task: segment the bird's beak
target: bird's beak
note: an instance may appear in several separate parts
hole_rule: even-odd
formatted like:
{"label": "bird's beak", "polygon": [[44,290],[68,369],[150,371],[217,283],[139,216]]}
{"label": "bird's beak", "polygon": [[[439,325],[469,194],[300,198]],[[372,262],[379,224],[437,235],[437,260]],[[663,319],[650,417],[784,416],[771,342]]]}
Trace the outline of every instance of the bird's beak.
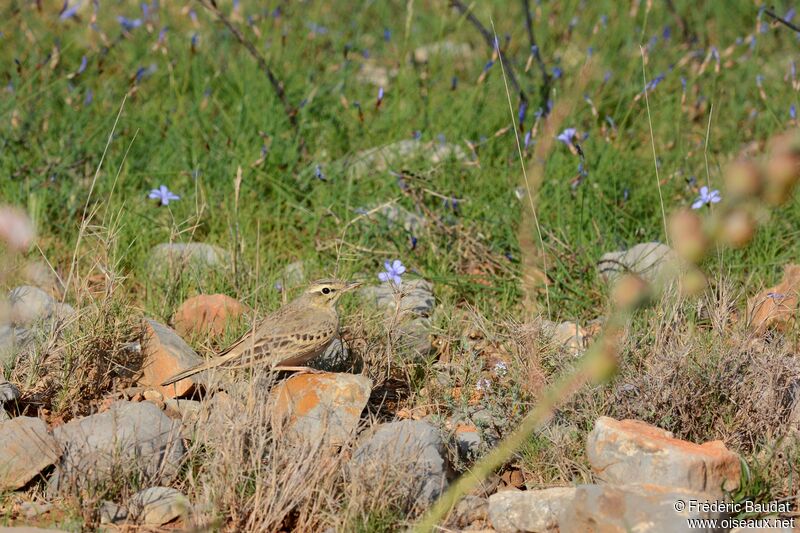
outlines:
{"label": "bird's beak", "polygon": [[361,286],[364,283],[355,281],[353,282],[349,282],[345,285],[344,292],[347,292],[355,289]]}

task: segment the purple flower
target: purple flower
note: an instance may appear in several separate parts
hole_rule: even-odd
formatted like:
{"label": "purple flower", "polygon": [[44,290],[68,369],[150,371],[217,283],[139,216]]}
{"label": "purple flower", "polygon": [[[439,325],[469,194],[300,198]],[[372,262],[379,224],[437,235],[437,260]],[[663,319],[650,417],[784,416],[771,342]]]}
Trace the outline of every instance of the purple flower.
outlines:
{"label": "purple flower", "polygon": [[488,379],[484,378],[480,378],[476,383],[476,390],[480,391],[489,392],[491,389],[491,383]]}
{"label": "purple flower", "polygon": [[92,103],[93,99],[93,91],[90,89],[88,89],[84,100],[84,106],[87,106]]}
{"label": "purple flower", "polygon": [[552,68],[552,75],[554,79],[559,79],[563,76],[563,71],[560,67],[556,66]]}
{"label": "purple flower", "polygon": [[391,262],[387,260],[384,264],[385,271],[380,272],[378,275],[379,280],[383,282],[392,282],[395,286],[400,286],[402,282],[401,276],[406,270],[406,268],[401,261],[397,259]]}
{"label": "purple flower", "polygon": [[493,60],[489,60],[485,65],[483,69],[483,73],[485,73],[494,65],[494,61]]}
{"label": "purple flower", "polygon": [[567,128],[561,132],[556,138],[558,140],[564,143],[569,146],[572,146],[574,137],[575,137],[577,132],[576,128]]}
{"label": "purple flower", "polygon": [[122,27],[126,31],[131,31],[136,28],[140,27],[142,24],[142,20],[137,18],[138,19],[129,19],[123,16],[118,16],[117,20]]}
{"label": "purple flower", "polygon": [[790,117],[793,119],[796,119],[797,117],[797,112],[795,104],[791,104],[789,110]]}
{"label": "purple flower", "polygon": [[524,147],[527,149],[529,147],[531,140],[532,130],[528,130],[525,135],[524,138]]}
{"label": "purple flower", "polygon": [[383,33],[384,41],[386,42],[390,42],[392,34],[391,35],[391,30],[387,28],[385,28]]}
{"label": "purple flower", "polygon": [[662,32],[662,36],[663,40],[669,40],[671,36],[671,30],[670,26],[665,26]]}
{"label": "purple flower", "polygon": [[158,189],[154,189],[149,192],[148,198],[155,199],[160,201],[160,205],[165,206],[169,205],[170,201],[175,201],[180,199],[180,197],[169,190],[166,185],[161,185]]}
{"label": "purple flower", "polygon": [[691,205],[692,209],[699,209],[705,205],[709,205],[720,202],[721,198],[720,194],[718,190],[709,191],[709,188],[706,186],[702,186],[700,190],[700,194],[696,201]]}
{"label": "purple flower", "polygon": [[382,102],[385,92],[384,94],[384,89],[381,85],[381,87],[379,87],[378,95],[377,99],[378,103]]}
{"label": "purple flower", "polygon": [[327,179],[325,175],[322,170],[320,165],[316,165],[314,172],[314,176],[318,179],[322,181],[327,181]]}
{"label": "purple flower", "polygon": [[526,101],[522,101],[519,106],[518,118],[518,122],[521,124],[524,122],[527,111],[528,105]]}
{"label": "purple flower", "polygon": [[495,374],[499,376],[503,376],[507,374],[508,372],[508,367],[506,363],[501,361],[497,362],[494,366],[494,370]]}
{"label": "purple flower", "polygon": [[796,13],[796,12],[795,8],[791,8],[785,13],[784,18],[784,20],[791,22],[794,17],[795,17]]}
{"label": "purple flower", "polygon": [[158,37],[158,43],[162,43],[165,39],[168,28],[167,26],[163,26],[159,32]]}
{"label": "purple flower", "polygon": [[65,0],[62,10],[59,16],[60,21],[65,21],[75,16],[77,12],[81,5],[81,2],[79,2],[73,6],[69,8],[68,1],[69,0]]}
{"label": "purple flower", "polygon": [[651,91],[655,89],[662,81],[664,81],[666,75],[662,73],[657,76],[648,82],[646,86],[646,91]]}
{"label": "purple flower", "polygon": [[88,61],[87,62],[87,58],[84,54],[82,57],[81,63],[78,70],[77,69],[77,74],[80,74],[85,71]]}

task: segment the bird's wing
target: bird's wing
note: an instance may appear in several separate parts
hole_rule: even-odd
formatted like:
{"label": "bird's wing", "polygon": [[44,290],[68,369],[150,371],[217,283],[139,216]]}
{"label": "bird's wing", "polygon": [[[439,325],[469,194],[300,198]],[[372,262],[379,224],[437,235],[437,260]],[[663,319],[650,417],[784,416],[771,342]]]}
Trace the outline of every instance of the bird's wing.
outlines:
{"label": "bird's wing", "polygon": [[268,363],[270,366],[303,364],[322,351],[334,336],[338,327],[338,322],[335,314],[321,313],[317,315],[310,314],[299,308],[285,307],[266,317],[257,325],[224,351],[220,356],[175,375],[161,385],[164,386],[171,384],[201,372],[222,366],[249,366]]}

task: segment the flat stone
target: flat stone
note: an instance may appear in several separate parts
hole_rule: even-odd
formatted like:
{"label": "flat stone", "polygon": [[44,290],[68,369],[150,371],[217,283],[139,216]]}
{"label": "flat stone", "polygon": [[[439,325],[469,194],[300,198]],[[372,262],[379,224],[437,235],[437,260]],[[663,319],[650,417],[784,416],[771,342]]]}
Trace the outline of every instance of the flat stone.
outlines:
{"label": "flat stone", "polygon": [[[175,475],[184,452],[183,444],[180,438],[180,423],[169,418],[156,406],[149,402],[118,401],[113,403],[107,411],[80,419],[76,419],[54,429],[54,437],[65,451],[50,482],[50,492],[74,487],[83,488],[107,481],[124,473],[138,475],[140,480],[155,482],[171,479]],[[125,472],[135,468],[135,472]]]}
{"label": "flat stone", "polygon": [[469,531],[475,531],[476,527],[484,526],[488,518],[488,502],[486,498],[468,494],[461,498],[452,511],[448,520],[448,524],[452,524],[459,528],[468,528]]}
{"label": "flat stone", "polygon": [[10,318],[12,325],[21,326],[29,326],[35,322],[48,319],[53,315],[56,307],[56,302],[48,293],[38,287],[30,286],[20,286],[11,290],[8,295],[9,300],[11,305],[10,310]]}
{"label": "flat stone", "polygon": [[355,364],[353,357],[347,346],[340,337],[335,337],[331,341],[322,354],[316,357],[307,364],[312,368],[329,372],[347,372],[352,370]]}
{"label": "flat stone", "polygon": [[469,59],[475,56],[474,49],[467,43],[457,43],[450,41],[443,41],[432,43],[422,46],[416,48],[413,53],[413,59],[415,63],[420,64],[428,63],[432,57],[438,56],[444,59],[450,60],[459,59]]}
{"label": "flat stone", "polygon": [[225,250],[217,246],[205,243],[189,242],[191,243],[163,243],[156,246],[151,250],[148,262],[148,268],[151,273],[158,274],[162,277],[180,270],[188,269],[196,271],[221,270],[229,270],[232,265],[231,255]]}
{"label": "flat stone", "polygon": [[459,457],[464,462],[469,463],[473,462],[479,455],[482,442],[479,430],[476,426],[465,424],[460,424],[455,427],[454,436],[454,440],[458,451]]}
{"label": "flat stone", "polygon": [[433,502],[445,489],[451,472],[443,441],[439,432],[436,428],[424,421],[404,420],[380,425],[373,433],[365,438],[355,451],[349,464],[349,468],[354,482],[361,484],[367,490],[382,490],[390,479],[399,490],[405,493],[408,503],[413,505],[426,506]]}
{"label": "flat stone", "polygon": [[[574,498],[560,513],[558,524],[560,531],[590,531],[614,533],[682,533],[689,531],[687,518],[721,518],[722,514],[703,512],[689,506],[691,500],[703,502],[716,502],[717,498],[706,494],[673,487],[665,487],[654,485],[631,485],[623,486],[601,485],[581,485],[576,488]],[[680,512],[674,510],[678,500],[687,503],[686,509]]]}
{"label": "flat stone", "polygon": [[25,486],[45,468],[55,463],[61,455],[61,451],[56,441],[50,433],[44,421],[38,418],[30,417],[19,417],[0,422],[0,492],[8,490],[15,490]]}
{"label": "flat stone", "polygon": [[152,487],[136,493],[131,498],[129,504],[129,517],[139,524],[160,526],[181,517],[185,517],[190,509],[190,503],[187,497],[176,489],[167,487]]}
{"label": "flat stone", "polygon": [[106,500],[101,503],[99,510],[100,520],[101,524],[118,524],[126,521],[128,517],[128,509],[124,506]]}
{"label": "flat stone", "polygon": [[650,283],[655,281],[666,268],[673,268],[677,269],[680,263],[676,254],[669,246],[656,242],[639,243],[626,251],[611,252],[604,254],[600,259],[597,265],[600,276],[607,281],[613,281],[626,273],[635,273]]}
{"label": "flat stone", "polygon": [[778,284],[763,291],[748,300],[748,324],[757,334],[761,334],[770,329],[781,331],[786,331],[795,325],[798,308],[798,295],[800,291],[800,265],[789,264],[784,267],[784,273],[782,281]]}
{"label": "flat stone", "polygon": [[226,329],[246,311],[246,307],[235,299],[223,294],[214,294],[212,295],[200,295],[190,298],[183,302],[172,317],[172,323],[179,334],[186,337],[218,337],[225,333]]}
{"label": "flat stone", "polygon": [[0,406],[6,402],[11,402],[15,401],[19,399],[20,393],[19,389],[13,384],[9,382],[4,378],[0,376]]}
{"label": "flat stone", "polygon": [[364,375],[326,373],[324,374],[301,374],[292,376],[274,388],[270,395],[275,401],[274,414],[286,435],[306,443],[316,443],[322,441],[329,444],[340,445],[348,441],[355,432],[362,412],[369,398],[372,387],[372,381]]}
{"label": "flat stone", "polygon": [[607,417],[599,417],[587,439],[587,456],[593,470],[601,480],[614,484],[636,483],[643,484],[655,484],[711,494],[722,498],[723,490],[734,491],[739,487],[741,471],[739,456],[729,451],[721,441],[714,441],[700,445],[674,438],[672,433],[636,420],[617,420]]}
{"label": "flat stone", "polygon": [[[415,317],[431,317],[435,304],[435,299],[433,295],[433,287],[431,283],[422,279],[412,279],[403,282],[399,289],[399,298],[400,302],[399,311],[400,315],[411,315]],[[398,295],[395,288],[390,283],[383,283],[379,285],[363,287],[359,292],[362,296],[387,314],[394,314],[397,304]]]}
{"label": "flat stone", "polygon": [[559,517],[564,510],[574,499],[576,490],[574,487],[558,487],[541,490],[521,491],[503,491],[492,494],[489,498],[488,514],[491,525],[499,533],[526,532],[538,532],[557,531]]}
{"label": "flat stone", "polygon": [[173,398],[182,396],[198,385],[202,385],[206,383],[204,376],[200,373],[165,387],[159,385],[177,373],[202,363],[203,359],[172,329],[151,319],[145,319],[145,334],[142,347],[144,355],[143,372],[138,384],[145,387],[154,389],[160,392],[164,398]]}
{"label": "flat stone", "polygon": [[361,178],[368,175],[389,170],[398,165],[405,165],[418,161],[423,162],[427,165],[436,165],[451,159],[461,162],[465,162],[469,160],[467,153],[458,145],[433,141],[423,141],[415,139],[405,139],[393,143],[364,150],[337,162],[338,165],[345,169],[351,178]]}
{"label": "flat stone", "polygon": [[42,289],[55,299],[59,299],[63,294],[64,289],[63,284],[57,275],[50,266],[43,262],[31,262],[26,265],[24,269],[23,274],[27,282],[34,286],[38,287]]}

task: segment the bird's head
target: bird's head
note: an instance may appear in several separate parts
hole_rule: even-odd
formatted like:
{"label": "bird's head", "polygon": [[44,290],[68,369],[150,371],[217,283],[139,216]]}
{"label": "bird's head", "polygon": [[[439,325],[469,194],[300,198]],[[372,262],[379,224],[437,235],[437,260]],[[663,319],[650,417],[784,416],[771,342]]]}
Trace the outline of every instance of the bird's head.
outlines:
{"label": "bird's head", "polygon": [[311,283],[304,293],[304,298],[308,299],[313,305],[333,307],[342,295],[360,286],[361,282],[351,282],[335,279],[321,279]]}

